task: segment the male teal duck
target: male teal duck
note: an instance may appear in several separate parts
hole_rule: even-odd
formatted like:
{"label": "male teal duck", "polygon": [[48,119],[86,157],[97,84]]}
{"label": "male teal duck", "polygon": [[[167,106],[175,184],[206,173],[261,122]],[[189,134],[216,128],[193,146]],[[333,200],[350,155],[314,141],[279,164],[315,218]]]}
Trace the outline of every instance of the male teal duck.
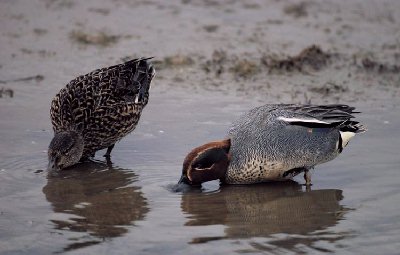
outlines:
{"label": "male teal duck", "polygon": [[357,121],[352,120],[356,112],[354,107],[340,104],[330,105],[306,105],[284,104],[273,104],[255,108],[242,116],[232,125],[225,140],[208,143],[194,149],[187,155],[184,161],[180,182],[192,185],[198,185],[204,182],[219,179],[222,183],[233,184],[247,184],[291,179],[298,174],[304,172],[304,177],[307,185],[311,185],[311,177],[310,170],[316,165],[332,160],[337,157],[355,134],[366,131],[365,127]]}
{"label": "male teal duck", "polygon": [[54,137],[51,142],[48,149],[49,169],[62,169],[75,164],[84,159],[94,156],[96,151],[108,148],[105,156],[109,158],[115,143],[135,129],[143,109],[148,104],[150,84],[155,74],[155,70],[148,59],[141,58],[132,60],[121,64],[99,69],[78,77],[69,82],[52,100],[50,112],[54,133]]}

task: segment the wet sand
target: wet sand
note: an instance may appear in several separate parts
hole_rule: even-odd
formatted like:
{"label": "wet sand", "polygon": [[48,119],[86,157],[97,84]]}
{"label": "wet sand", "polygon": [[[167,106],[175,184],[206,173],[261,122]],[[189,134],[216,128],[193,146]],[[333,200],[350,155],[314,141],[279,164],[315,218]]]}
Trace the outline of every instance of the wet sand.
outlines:
{"label": "wet sand", "polygon": [[[398,158],[400,118],[399,106],[400,68],[399,42],[400,4],[396,1],[338,1],[334,3],[277,1],[168,1],[108,1],[37,0],[33,1],[1,1],[0,10],[0,254],[44,254],[62,252],[81,254],[189,254],[263,253],[268,254],[329,253],[352,254],[396,254],[400,248],[399,201],[400,162]],[[356,106],[362,113],[358,118],[368,126],[368,132],[355,138],[340,156],[333,161],[316,167],[311,191],[305,191],[300,177],[294,183],[220,187],[217,182],[206,183],[201,190],[172,193],[170,187],[179,179],[182,160],[188,151],[195,146],[224,136],[231,122],[248,109],[266,103],[347,103]],[[50,100],[68,81],[80,74],[137,56],[154,56],[157,72],[149,103],[136,130],[115,147],[112,157],[113,165],[107,165],[99,152],[96,157],[97,163],[80,164],[76,169],[57,175],[49,175],[46,170],[46,150],[52,134],[49,118]]]}

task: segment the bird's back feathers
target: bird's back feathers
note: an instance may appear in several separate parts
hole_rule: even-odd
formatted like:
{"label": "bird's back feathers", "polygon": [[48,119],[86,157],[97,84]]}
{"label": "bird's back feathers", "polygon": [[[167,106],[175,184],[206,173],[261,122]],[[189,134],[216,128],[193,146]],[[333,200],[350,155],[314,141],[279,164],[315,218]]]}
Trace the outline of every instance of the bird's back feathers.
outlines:
{"label": "bird's back feathers", "polygon": [[53,99],[50,112],[54,131],[59,132],[63,131],[74,130],[82,133],[86,144],[85,149],[85,153],[91,153],[96,150],[104,148],[113,144],[135,128],[140,116],[142,110],[146,105],[148,101],[150,83],[155,73],[154,69],[148,60],[150,58],[141,58],[132,60],[121,64],[95,70],[87,74],[79,76],[68,83]]}

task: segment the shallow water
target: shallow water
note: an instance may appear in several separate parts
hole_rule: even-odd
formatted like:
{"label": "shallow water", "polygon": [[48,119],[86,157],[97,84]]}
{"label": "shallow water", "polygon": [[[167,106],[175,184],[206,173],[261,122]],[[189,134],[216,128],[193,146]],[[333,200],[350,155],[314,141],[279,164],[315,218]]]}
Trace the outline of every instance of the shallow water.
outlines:
{"label": "shallow water", "polygon": [[[119,143],[113,152],[111,165],[106,163],[99,152],[95,162],[80,164],[76,168],[57,174],[51,174],[44,170],[46,166],[46,155],[44,151],[52,135],[48,129],[38,130],[35,122],[24,121],[24,127],[19,136],[10,135],[2,128],[1,144],[10,144],[9,148],[1,147],[0,186],[0,251],[4,254],[22,253],[27,254],[40,254],[69,251],[81,254],[104,253],[122,254],[133,251],[137,254],[161,254],[246,253],[260,252],[273,254],[311,252],[362,253],[375,253],[396,254],[400,241],[399,209],[400,189],[398,183],[400,162],[397,156],[400,146],[397,142],[400,115],[396,109],[369,109],[363,106],[360,118],[369,128],[368,132],[355,138],[338,158],[315,169],[311,190],[306,190],[300,177],[295,182],[263,184],[244,186],[220,186],[216,181],[207,183],[200,189],[187,189],[177,192],[171,191],[180,176],[182,159],[187,151],[203,142],[223,137],[230,122],[242,112],[254,106],[229,96],[219,100],[212,93],[187,97],[183,91],[172,95],[155,91],[151,102],[145,110],[140,124],[134,132]],[[25,109],[24,113],[1,122],[2,127],[22,121],[22,115],[46,116]],[[166,112],[170,113],[168,118],[159,118]],[[14,105],[11,111],[19,111],[18,106]]]}
{"label": "shallow water", "polygon": [[[0,1],[0,90],[13,89],[13,98],[4,92],[0,98],[0,254],[39,254],[60,253],[83,254],[297,254],[305,253],[370,254],[398,254],[400,249],[400,145],[399,76],[397,72],[366,70],[352,60],[367,56],[390,67],[398,63],[399,1],[352,0],[328,2],[316,1],[288,8],[307,16],[297,17],[285,13],[290,1],[179,1],[127,1],[21,0],[17,1]],[[357,106],[362,113],[358,118],[369,128],[368,132],[357,136],[337,159],[316,167],[312,178],[314,185],[307,191],[300,176],[293,182],[238,186],[221,186],[215,181],[204,184],[201,189],[189,189],[175,186],[180,176],[183,158],[192,148],[209,141],[223,138],[231,122],[245,111],[265,103],[299,103],[309,99],[314,103],[347,103]],[[157,61],[180,54],[192,58],[194,65],[161,67],[154,81],[149,102],[135,131],[117,144],[112,154],[112,164],[107,164],[99,151],[95,162],[80,164],[76,168],[57,174],[47,173],[46,149],[52,137],[49,115],[50,99],[72,78],[100,67],[118,63],[123,57],[140,56],[154,56]],[[260,62],[261,56],[292,56],[314,43],[320,45],[324,51],[338,53],[339,60],[321,70],[308,73],[270,73]],[[96,36],[99,31],[119,38],[116,43],[105,46],[77,41],[70,34],[76,31]],[[245,78],[235,76],[231,69],[237,59],[247,59],[257,64],[260,72]],[[213,60],[213,54],[222,49],[230,58],[207,73],[203,66]],[[25,79],[42,74],[43,79]]]}

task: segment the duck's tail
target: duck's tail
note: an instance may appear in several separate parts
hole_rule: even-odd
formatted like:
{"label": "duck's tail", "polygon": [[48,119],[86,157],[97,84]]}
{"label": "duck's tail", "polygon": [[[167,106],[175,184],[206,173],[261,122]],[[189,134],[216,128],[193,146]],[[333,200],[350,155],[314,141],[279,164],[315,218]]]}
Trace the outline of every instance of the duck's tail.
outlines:
{"label": "duck's tail", "polygon": [[153,66],[149,60],[153,58],[154,57],[149,57],[151,58],[144,58],[136,60],[137,62],[137,66],[136,71],[134,76],[134,80],[140,83],[139,91],[135,99],[135,103],[137,103],[141,102],[146,98],[148,97],[148,92],[150,88],[150,84],[152,80],[155,75],[155,70]]}
{"label": "duck's tail", "polygon": [[155,75],[155,70],[153,66],[150,61],[151,57],[149,58],[140,58],[131,60],[117,66],[118,70],[118,74],[120,81],[117,85],[118,93],[124,98],[128,101],[135,102],[136,104],[140,103],[145,105],[147,102],[149,94],[150,84],[152,80]]}
{"label": "duck's tail", "polygon": [[340,131],[343,132],[361,133],[367,131],[367,128],[363,125],[357,121],[348,120],[346,121],[340,125]]}
{"label": "duck's tail", "polygon": [[367,128],[359,122],[355,121],[348,120],[342,124],[339,130],[340,130],[340,135],[338,148],[340,153],[341,151],[342,153],[343,148],[347,146],[350,140],[354,137],[356,133],[362,133],[368,130],[367,129]]}

